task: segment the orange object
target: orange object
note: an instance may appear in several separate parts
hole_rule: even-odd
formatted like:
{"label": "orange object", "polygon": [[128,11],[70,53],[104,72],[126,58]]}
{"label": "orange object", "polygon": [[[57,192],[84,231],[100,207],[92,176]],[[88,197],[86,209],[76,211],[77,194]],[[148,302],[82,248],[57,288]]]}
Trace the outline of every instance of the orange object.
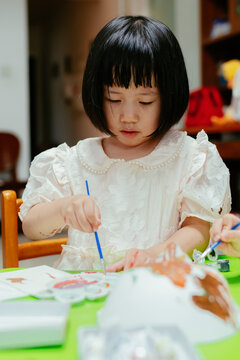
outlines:
{"label": "orange object", "polygon": [[235,120],[231,117],[226,115],[221,116],[223,117],[212,116],[211,118],[211,122],[213,125],[222,126],[223,126],[229,123],[234,123],[237,121]]}
{"label": "orange object", "polygon": [[149,264],[153,272],[161,274],[166,276],[176,285],[181,287],[185,287],[187,273],[188,275],[191,271],[191,267],[190,264],[186,262],[183,258],[177,258],[176,255],[176,246],[173,242],[168,245],[167,249],[169,253],[169,259],[167,259],[166,254],[165,252],[164,257],[162,262],[155,263],[151,263]]}
{"label": "orange object", "polygon": [[17,199],[15,191],[11,190],[6,190],[1,192],[1,216],[2,238],[2,248],[3,264],[3,268],[11,268],[19,266],[19,260],[27,259],[56,254],[60,254],[62,249],[61,245],[66,244],[67,242],[67,238],[58,238],[42,240],[35,240],[26,242],[19,244],[18,241],[18,214],[20,206],[22,203],[22,199]]}
{"label": "orange object", "polygon": [[[139,267],[143,266],[146,267],[150,267],[153,273],[157,273],[163,275],[167,277],[176,285],[180,287],[185,287],[186,281],[186,276],[191,272],[191,268],[190,264],[185,261],[183,257],[176,257],[176,246],[174,242],[171,242],[167,247],[163,257],[163,260],[159,262],[150,262],[146,264],[139,265]],[[167,258],[167,251],[169,255],[169,259]]]}

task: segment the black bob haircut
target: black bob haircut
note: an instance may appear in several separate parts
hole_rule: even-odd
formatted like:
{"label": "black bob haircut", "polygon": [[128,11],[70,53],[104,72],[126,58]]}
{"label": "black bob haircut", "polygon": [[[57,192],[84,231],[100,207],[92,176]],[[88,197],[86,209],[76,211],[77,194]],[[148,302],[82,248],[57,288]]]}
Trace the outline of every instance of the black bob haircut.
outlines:
{"label": "black bob haircut", "polygon": [[151,135],[154,137],[161,137],[175,124],[180,120],[187,107],[189,99],[189,87],[185,64],[181,49],[177,40],[169,28],[159,21],[143,16],[122,16],[114,19],[104,26],[98,34],[93,42],[89,53],[83,78],[82,95],[84,108],[91,121],[95,127],[104,132],[112,135],[107,125],[103,110],[103,97],[104,85],[109,86],[113,85],[128,88],[132,79],[136,87],[141,86],[147,87],[154,85],[159,88],[161,99],[161,110],[158,129]]}

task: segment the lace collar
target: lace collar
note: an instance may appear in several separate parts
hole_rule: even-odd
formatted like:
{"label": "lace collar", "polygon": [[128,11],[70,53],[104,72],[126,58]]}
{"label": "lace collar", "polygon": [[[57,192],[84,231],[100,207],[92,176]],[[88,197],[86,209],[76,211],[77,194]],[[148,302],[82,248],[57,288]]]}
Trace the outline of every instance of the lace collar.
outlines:
{"label": "lace collar", "polygon": [[85,168],[94,173],[105,174],[112,165],[120,162],[124,162],[144,169],[145,170],[153,170],[165,166],[177,158],[182,149],[187,133],[177,130],[169,130],[150,154],[134,160],[114,159],[109,158],[105,153],[102,146],[102,141],[103,137],[87,138],[89,139],[82,140],[77,143],[77,152],[79,160]]}

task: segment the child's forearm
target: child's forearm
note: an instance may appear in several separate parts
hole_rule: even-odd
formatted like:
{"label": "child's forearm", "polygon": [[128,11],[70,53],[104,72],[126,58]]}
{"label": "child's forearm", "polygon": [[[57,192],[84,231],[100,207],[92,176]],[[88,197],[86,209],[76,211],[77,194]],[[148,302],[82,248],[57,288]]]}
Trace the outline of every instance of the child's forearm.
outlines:
{"label": "child's forearm", "polygon": [[209,237],[210,223],[194,217],[188,217],[184,222],[181,228],[177,231],[169,238],[165,241],[151,248],[151,251],[154,256],[157,254],[161,254],[171,242],[175,242],[175,244],[179,245],[183,251],[191,256],[193,251],[195,248],[202,251],[208,246]]}
{"label": "child's forearm", "polygon": [[69,198],[65,198],[61,199],[55,200],[51,202],[41,203],[37,204],[31,208],[25,217],[24,217],[22,225],[24,234],[30,239],[42,239],[53,235],[61,230],[65,225],[64,218],[61,213],[61,207],[66,206],[66,202],[69,201]]}
{"label": "child's forearm", "polygon": [[134,266],[140,266],[149,261],[155,261],[164,251],[171,242],[175,242],[175,244],[179,245],[184,252],[191,255],[192,251],[196,248],[202,251],[205,249],[208,243],[209,236],[209,232],[210,224],[207,222],[197,218],[193,217],[188,217],[184,222],[181,229],[175,232],[170,238],[163,242],[145,250],[133,249],[128,250],[125,257],[118,262],[112,265],[108,269],[108,271],[115,271],[126,270]]}
{"label": "child's forearm", "polygon": [[31,239],[40,239],[51,236],[60,231],[67,225],[80,231],[90,233],[97,230],[98,227],[101,223],[101,214],[95,202],[90,196],[78,194],[72,196],[48,202],[37,204],[31,208],[23,220],[23,230],[26,236]]}
{"label": "child's forearm", "polygon": [[166,242],[167,243],[174,241],[183,251],[191,256],[194,249],[197,249],[201,251],[204,251],[208,244],[209,238],[209,234],[210,226],[207,222],[207,226],[205,228],[201,227],[202,228],[196,227],[189,225],[184,226],[171,236]]}

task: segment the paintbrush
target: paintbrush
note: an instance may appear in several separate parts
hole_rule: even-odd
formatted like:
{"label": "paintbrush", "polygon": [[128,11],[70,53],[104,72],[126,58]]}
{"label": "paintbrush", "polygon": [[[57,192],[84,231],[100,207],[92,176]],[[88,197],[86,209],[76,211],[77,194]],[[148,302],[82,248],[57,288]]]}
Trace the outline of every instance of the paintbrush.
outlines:
{"label": "paintbrush", "polygon": [[[201,254],[200,259],[203,259],[204,258],[216,248],[222,241],[221,239],[217,241],[210,246]],[[231,228],[231,230],[235,230],[239,225],[240,227],[240,222],[239,222]]]}
{"label": "paintbrush", "polygon": [[[102,253],[102,251],[98,235],[99,234],[95,231],[94,233],[95,237],[98,250],[103,271],[106,276],[106,269],[104,259]],[[88,182],[86,179],[85,184],[86,182],[86,187],[88,196],[90,196],[89,188],[88,186]]]}

